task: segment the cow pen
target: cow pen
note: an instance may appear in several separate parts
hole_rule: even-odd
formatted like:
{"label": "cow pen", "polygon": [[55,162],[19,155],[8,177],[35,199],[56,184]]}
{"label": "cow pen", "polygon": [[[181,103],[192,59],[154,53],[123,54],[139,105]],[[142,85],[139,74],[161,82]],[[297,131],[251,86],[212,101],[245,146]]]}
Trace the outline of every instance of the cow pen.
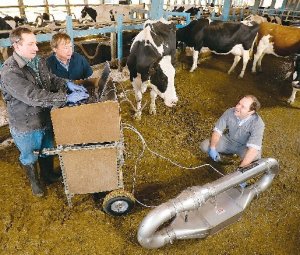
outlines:
{"label": "cow pen", "polygon": [[[151,149],[185,166],[194,166],[207,162],[207,156],[199,151],[199,142],[208,137],[215,121],[226,108],[233,106],[242,95],[251,93],[256,95],[262,103],[261,115],[266,124],[263,149],[263,157],[275,157],[279,161],[280,172],[271,187],[249,206],[242,219],[220,232],[204,240],[185,240],[164,247],[159,250],[147,251],[147,254],[182,254],[183,249],[186,255],[227,254],[250,254],[254,252],[265,255],[299,254],[299,221],[300,209],[298,205],[300,180],[298,175],[299,163],[299,135],[298,131],[300,116],[300,102],[297,98],[293,106],[288,105],[286,101],[291,91],[290,81],[284,79],[285,71],[291,67],[291,63],[285,59],[280,59],[269,55],[263,60],[273,64],[266,66],[262,74],[252,75],[248,66],[244,79],[237,79],[238,71],[231,75],[225,73],[231,64],[232,57],[212,55],[210,59],[201,63],[196,71],[191,74],[188,69],[192,61],[190,57],[180,57],[177,63],[175,83],[179,99],[178,105],[171,109],[164,107],[161,100],[157,101],[158,112],[155,117],[145,112],[141,121],[137,122],[132,118],[133,111],[130,105],[124,101],[120,103],[122,121],[137,128]],[[0,152],[2,175],[0,183],[3,188],[1,194],[2,206],[1,215],[3,226],[1,237],[3,250],[6,254],[31,253],[72,254],[79,253],[84,254],[87,250],[91,254],[143,254],[146,250],[139,245],[136,237],[139,224],[151,209],[136,205],[132,212],[125,217],[116,218],[109,216],[100,209],[106,193],[98,193],[93,195],[79,194],[72,198],[74,208],[69,208],[66,202],[62,183],[57,183],[47,187],[47,198],[40,200],[33,198],[26,182],[26,178],[17,162],[18,150],[13,146]],[[177,167],[146,152],[140,160],[135,174],[134,166],[143,147],[135,133],[124,130],[125,145],[124,184],[127,190],[131,190],[134,184],[136,198],[147,206],[156,206],[174,197],[187,187],[205,184],[221,177],[209,168],[186,170]],[[234,159],[225,165],[214,166],[223,173],[229,173],[239,163]],[[7,126],[0,129],[1,140],[7,138],[9,132]],[[131,88],[130,81],[122,82],[125,91]],[[129,100],[134,100],[133,94],[128,94]],[[118,93],[123,91],[117,85]]]}
{"label": "cow pen", "polygon": [[[60,126],[61,139],[78,137],[64,128],[69,125],[76,129],[75,123],[82,127],[95,129],[96,140],[76,142],[76,146],[64,146],[64,141],[56,141],[59,145],[52,153],[56,155],[55,168],[63,167],[63,181],[46,186],[46,197],[38,199],[32,195],[25,174],[18,163],[19,152],[15,145],[0,148],[1,189],[0,238],[2,254],[79,254],[120,255],[159,254],[192,255],[223,254],[238,255],[243,254],[278,255],[287,254],[300,255],[300,208],[299,204],[300,192],[299,162],[300,148],[300,99],[299,95],[292,104],[286,103],[292,91],[291,78],[286,78],[286,73],[292,70],[292,58],[277,58],[271,55],[265,56],[263,73],[252,74],[250,65],[246,68],[244,78],[238,79],[241,65],[228,76],[227,71],[232,63],[232,56],[210,55],[201,61],[193,73],[188,72],[193,60],[181,52],[177,52],[175,81],[178,103],[174,108],[165,107],[162,99],[157,99],[157,115],[147,112],[148,107],[143,108],[143,117],[139,122],[133,118],[135,111],[133,104],[135,97],[129,80],[114,82],[114,91],[120,100],[104,109],[97,103],[94,110],[90,104],[59,109],[55,109],[55,125]],[[147,250],[139,244],[139,225],[150,211],[169,201],[188,188],[194,186],[203,186],[217,182],[222,175],[229,176],[238,170],[239,158],[222,156],[222,163],[214,163],[198,149],[200,142],[209,137],[216,121],[226,109],[235,105],[241,97],[248,94],[256,95],[263,107],[259,112],[266,125],[263,143],[263,158],[276,158],[276,176],[269,187],[264,193],[254,192],[258,197],[244,211],[243,217],[220,232],[217,227],[211,236],[200,234],[203,239],[187,239],[169,243],[157,250]],[[66,30],[82,52],[86,51],[90,60],[98,58],[89,52],[80,38],[91,37],[95,34],[109,34],[106,42],[100,42],[111,50],[111,56],[120,64],[124,54],[123,31],[143,28],[141,23],[124,24],[120,15],[115,22],[91,29],[77,30],[68,15]],[[101,128],[102,117],[107,110],[113,112],[117,125],[105,129],[119,134],[110,141],[119,141],[113,144],[100,141],[97,133]],[[130,191],[129,200],[121,204],[113,198],[120,189]],[[208,202],[214,213],[223,213],[216,197],[212,196]],[[10,137],[9,127],[0,125],[0,143]],[[51,38],[53,31],[37,35],[39,42],[45,42],[44,47]],[[109,164],[113,161],[106,176],[98,166],[103,159]],[[228,19],[238,19],[237,13],[228,10]],[[113,217],[120,206],[122,210],[128,206],[130,210]],[[64,119],[64,112],[73,110],[71,120]],[[86,180],[78,178],[77,170],[90,178]],[[0,40],[0,46],[10,47],[8,40]],[[94,132],[85,131],[80,134],[84,139]],[[118,150],[121,162],[116,157],[115,151],[110,155],[111,150]],[[176,206],[170,205],[174,211],[182,206],[176,201]],[[81,123],[76,110],[86,119]],[[149,106],[150,96],[145,94],[146,105]],[[161,223],[160,230],[164,229],[170,222]],[[111,180],[101,184],[102,176]],[[103,68],[101,63],[99,67],[94,66],[99,72]],[[135,199],[137,203],[133,209],[131,202]],[[116,206],[116,211],[110,211],[111,205]],[[265,171],[266,175],[273,175],[272,171]],[[156,224],[150,221],[147,228]],[[191,17],[183,15],[186,22]],[[95,41],[96,53],[99,42]],[[214,17],[222,20],[225,16]],[[173,15],[170,11],[163,15]],[[121,175],[119,165],[122,164]],[[187,213],[182,219],[188,218]],[[157,237],[151,232],[151,237]]]}

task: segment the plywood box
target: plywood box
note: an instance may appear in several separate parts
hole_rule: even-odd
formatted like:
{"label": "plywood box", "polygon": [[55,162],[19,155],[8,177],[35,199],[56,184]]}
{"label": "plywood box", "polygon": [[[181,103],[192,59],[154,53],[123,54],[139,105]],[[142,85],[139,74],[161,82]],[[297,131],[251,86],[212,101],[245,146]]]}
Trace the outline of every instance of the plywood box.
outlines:
{"label": "plywood box", "polygon": [[117,148],[116,147],[112,148],[101,148],[81,150],[70,151],[66,151],[62,152],[60,156],[64,166],[64,171],[66,178],[66,182],[69,192],[73,194],[82,194],[100,192],[114,190],[118,188],[118,182],[117,161]]}
{"label": "plywood box", "polygon": [[120,124],[119,105],[117,101],[107,101],[98,103],[86,104],[78,106],[68,107],[53,109],[51,112],[51,116],[55,137],[56,145],[69,145],[91,143],[100,143],[118,141],[120,140]]}

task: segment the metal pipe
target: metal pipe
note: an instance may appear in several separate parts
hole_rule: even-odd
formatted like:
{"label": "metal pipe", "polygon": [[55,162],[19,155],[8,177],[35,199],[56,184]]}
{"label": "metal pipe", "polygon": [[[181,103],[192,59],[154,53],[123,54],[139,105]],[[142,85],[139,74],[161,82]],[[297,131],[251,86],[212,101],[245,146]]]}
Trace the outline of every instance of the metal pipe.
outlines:
{"label": "metal pipe", "polygon": [[[278,163],[275,159],[271,158],[266,159],[261,159],[244,168],[239,168],[234,172],[223,177],[211,183],[206,184],[203,186],[197,186],[191,187],[185,190],[174,199],[160,205],[153,210],[144,218],[139,227],[137,237],[139,242],[143,247],[151,249],[161,247],[168,243],[172,243],[176,239],[185,239],[198,237],[205,237],[210,233],[210,228],[196,229],[191,228],[177,229],[170,224],[158,231],[157,231],[162,225],[175,220],[181,214],[196,211],[204,205],[207,201],[207,200],[217,196],[222,193],[231,189],[235,192],[240,191],[236,202],[243,211],[247,207],[254,197],[264,191],[270,186],[273,179],[278,173],[279,170]],[[262,175],[258,181],[246,188],[241,190],[233,187],[259,175]]]}

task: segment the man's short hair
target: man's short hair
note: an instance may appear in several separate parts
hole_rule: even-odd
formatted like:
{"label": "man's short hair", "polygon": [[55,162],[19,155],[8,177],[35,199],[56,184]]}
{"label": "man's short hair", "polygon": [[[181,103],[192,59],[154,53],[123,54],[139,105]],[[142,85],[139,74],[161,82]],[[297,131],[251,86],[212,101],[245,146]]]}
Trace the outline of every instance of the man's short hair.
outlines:
{"label": "man's short hair", "polygon": [[260,103],[256,97],[252,95],[248,95],[244,96],[247,98],[251,98],[253,101],[251,105],[250,106],[250,111],[254,110],[256,112],[261,108],[261,104]]}
{"label": "man's short hair", "polygon": [[22,41],[22,34],[33,34],[33,32],[30,28],[26,27],[18,27],[16,28],[10,32],[9,38],[12,45],[15,43],[18,43]]}
{"label": "man's short hair", "polygon": [[52,39],[50,43],[51,48],[53,49],[57,48],[60,43],[63,42],[67,43],[71,42],[71,39],[69,35],[65,33],[58,33],[54,35],[53,35]]}

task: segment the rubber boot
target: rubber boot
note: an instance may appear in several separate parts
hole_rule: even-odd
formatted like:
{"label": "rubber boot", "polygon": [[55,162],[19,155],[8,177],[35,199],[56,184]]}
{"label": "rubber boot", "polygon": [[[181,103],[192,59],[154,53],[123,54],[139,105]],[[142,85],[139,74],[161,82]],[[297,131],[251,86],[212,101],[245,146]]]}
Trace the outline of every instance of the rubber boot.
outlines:
{"label": "rubber boot", "polygon": [[32,191],[33,195],[40,197],[44,196],[44,192],[42,188],[42,186],[39,179],[37,169],[37,164],[33,164],[29,165],[22,165],[22,166],[25,170],[28,178],[31,184]]}
{"label": "rubber boot", "polygon": [[49,156],[47,157],[39,157],[38,161],[39,163],[41,175],[41,177],[47,185],[61,180],[61,174],[57,173],[54,172],[54,164],[53,160],[54,160],[53,156]]}

